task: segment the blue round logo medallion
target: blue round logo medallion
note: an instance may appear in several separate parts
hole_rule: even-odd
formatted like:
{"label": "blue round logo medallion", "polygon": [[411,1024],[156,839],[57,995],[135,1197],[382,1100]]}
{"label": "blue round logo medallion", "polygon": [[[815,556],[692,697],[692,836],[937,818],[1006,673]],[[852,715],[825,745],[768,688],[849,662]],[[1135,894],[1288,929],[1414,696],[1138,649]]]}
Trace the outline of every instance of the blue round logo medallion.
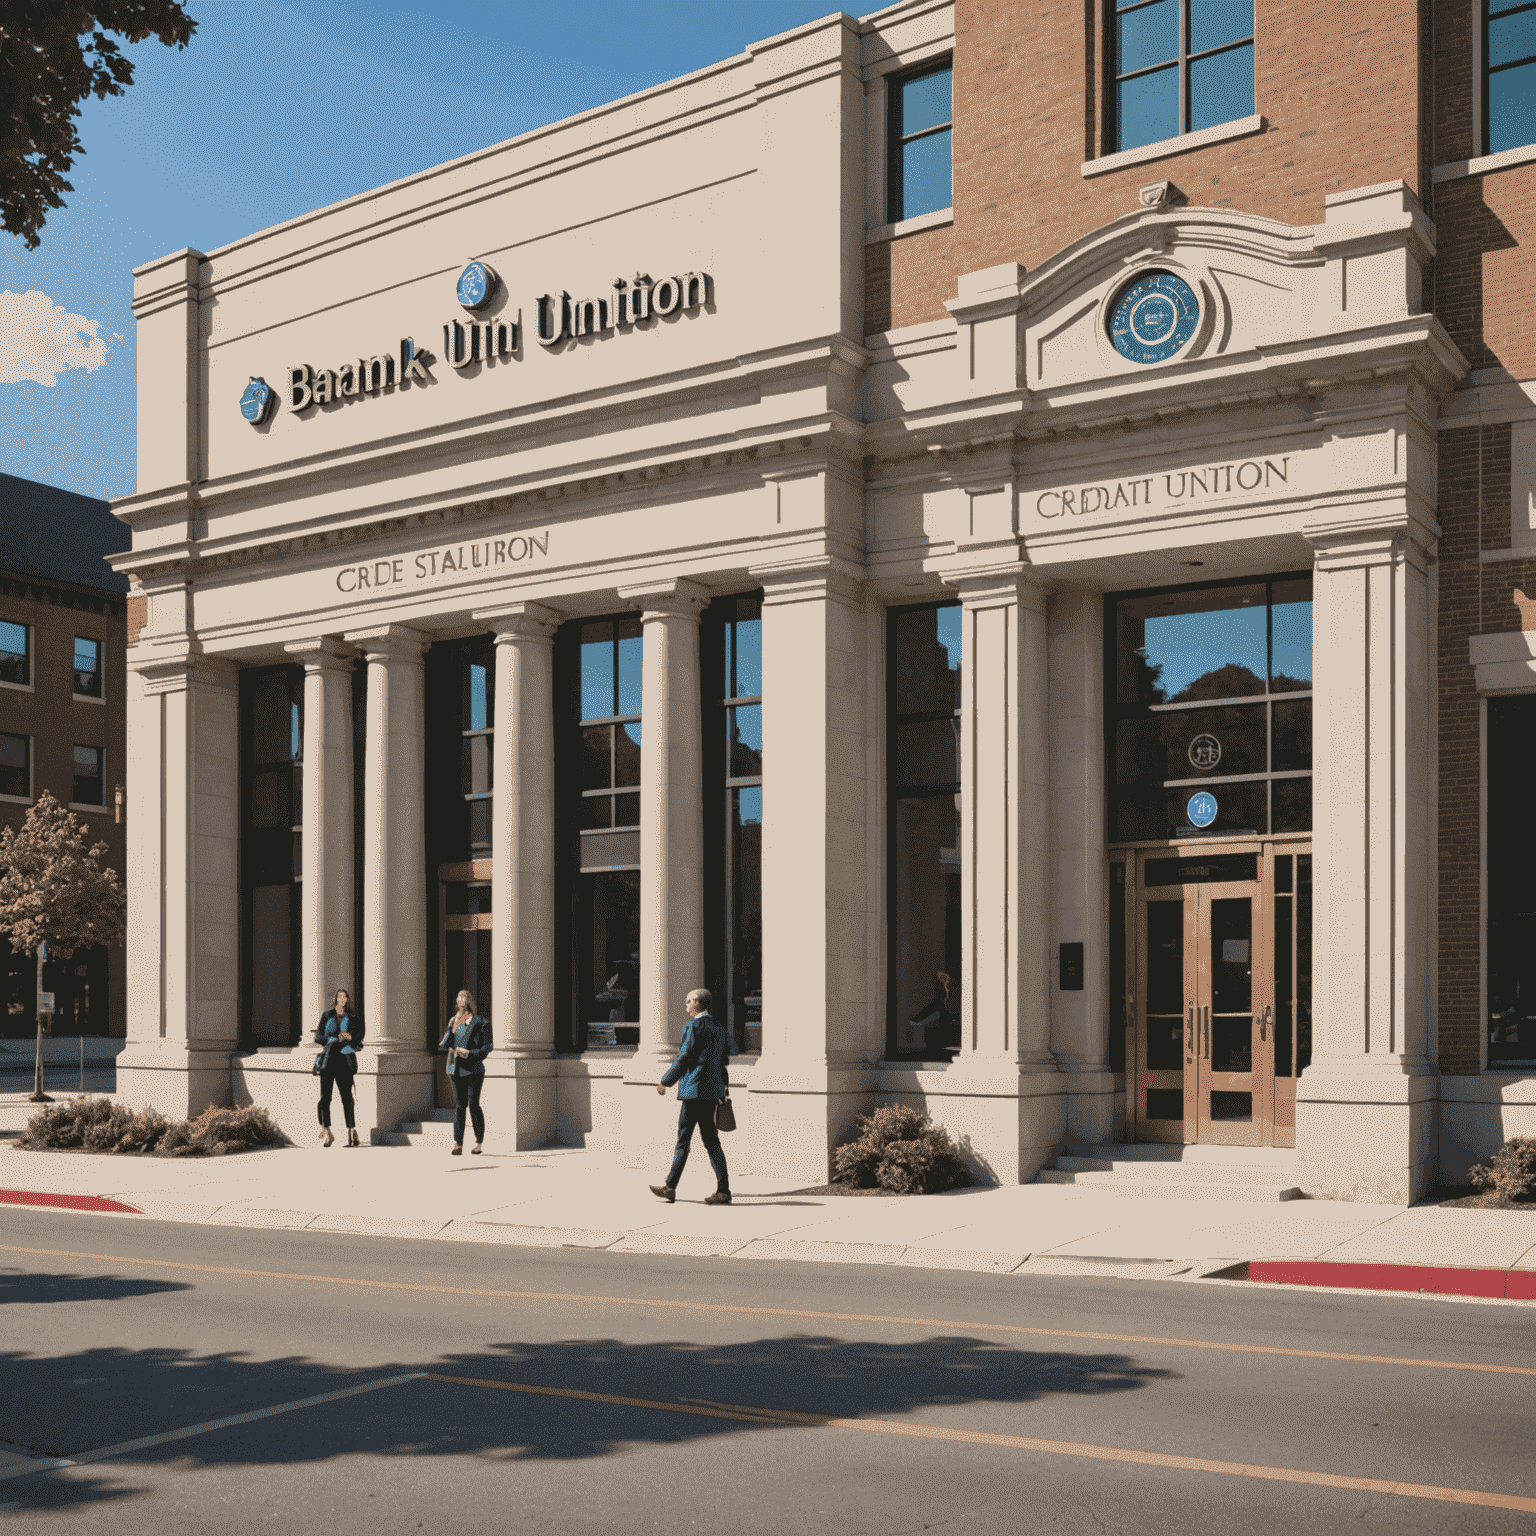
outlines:
{"label": "blue round logo medallion", "polygon": [[483,262],[475,261],[468,264],[459,276],[456,288],[456,297],[461,306],[470,311],[477,311],[483,308],[495,294],[498,280],[493,270]]}
{"label": "blue round logo medallion", "polygon": [[1217,799],[1208,791],[1200,791],[1191,797],[1186,806],[1186,814],[1191,824],[1198,828],[1207,828],[1215,821],[1219,809]]}
{"label": "blue round logo medallion", "polygon": [[253,424],[260,424],[268,418],[275,402],[275,393],[261,377],[252,377],[240,399],[240,410],[243,418]]}
{"label": "blue round logo medallion", "polygon": [[1118,354],[1140,364],[1157,364],[1174,356],[1192,339],[1199,322],[1199,301],[1189,283],[1168,272],[1152,272],[1132,280],[1118,295],[1109,313],[1109,334]]}

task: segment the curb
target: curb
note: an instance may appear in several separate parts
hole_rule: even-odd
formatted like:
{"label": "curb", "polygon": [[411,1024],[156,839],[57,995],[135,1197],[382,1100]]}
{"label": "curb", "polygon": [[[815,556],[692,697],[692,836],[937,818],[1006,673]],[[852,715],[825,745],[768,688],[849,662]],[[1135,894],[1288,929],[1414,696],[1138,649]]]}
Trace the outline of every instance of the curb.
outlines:
{"label": "curb", "polygon": [[1254,1260],[1248,1264],[1248,1281],[1308,1286],[1408,1292],[1525,1301],[1536,1300],[1536,1270],[1513,1270],[1403,1264],[1379,1264],[1323,1260],[1309,1261]]}
{"label": "curb", "polygon": [[32,1192],[0,1189],[0,1203],[13,1205],[38,1206],[78,1211],[139,1215],[143,1213],[136,1207],[102,1196]]}

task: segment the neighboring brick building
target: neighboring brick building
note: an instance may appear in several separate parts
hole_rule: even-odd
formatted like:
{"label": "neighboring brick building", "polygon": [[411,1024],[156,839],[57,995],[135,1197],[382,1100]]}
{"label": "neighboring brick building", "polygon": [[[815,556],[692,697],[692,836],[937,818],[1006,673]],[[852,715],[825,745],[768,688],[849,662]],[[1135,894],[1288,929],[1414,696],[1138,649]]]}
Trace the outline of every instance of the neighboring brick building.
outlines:
{"label": "neighboring brick building", "polygon": [[[0,825],[21,825],[36,797],[45,790],[79,815],[90,836],[109,847],[102,864],[123,873],[126,867],[125,827],[116,815],[115,791],[125,784],[125,615],[129,585],[104,560],[128,547],[129,536],[106,502],[0,473]],[[44,966],[43,986],[55,994],[54,1032],[124,1036],[126,1015],[124,949],[88,951]],[[5,963],[3,1032],[30,1036],[34,1029],[35,964],[31,958],[13,955],[0,939]]]}
{"label": "neighboring brick building", "polygon": [[1064,1150],[1124,1140],[1295,1150],[1294,1182],[1317,1195],[1407,1201],[1536,1121],[1536,909],[1524,886],[1536,839],[1523,765],[1536,750],[1536,347],[1528,317],[1536,220],[1536,0],[906,0],[863,19],[824,17],[700,72],[205,255],[183,250],[136,273],[141,385],[139,492],[119,503],[144,599],[130,660],[136,937],[159,993],[135,998],[124,1090],[183,1114],[223,1091],[260,1099],[296,1127],[311,1114],[299,1030],[349,977],[371,1026],[359,1103],[381,1135],[429,1101],[437,1020],[459,984],[490,998],[517,1142],[591,1140],[639,1162],[667,1134],[646,1091],[676,1038],[675,999],[704,977],[743,1044],[744,1165],[816,1176],[857,1109],[903,1097],[951,1125],[982,1172],[1028,1180]]}

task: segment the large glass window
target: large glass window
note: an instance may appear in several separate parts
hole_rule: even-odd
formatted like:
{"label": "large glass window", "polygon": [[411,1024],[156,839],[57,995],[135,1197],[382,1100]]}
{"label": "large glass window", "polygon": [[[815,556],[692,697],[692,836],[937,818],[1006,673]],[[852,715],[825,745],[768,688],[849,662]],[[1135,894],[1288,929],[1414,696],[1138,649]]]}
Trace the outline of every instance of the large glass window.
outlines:
{"label": "large glass window", "polygon": [[245,1039],[253,1046],[288,1046],[298,1042],[308,1009],[319,1015],[318,999],[300,999],[299,927],[301,918],[302,832],[303,683],[301,669],[287,666],[245,671],[241,677],[241,726],[243,769],[241,869],[243,891]]}
{"label": "large glass window", "polygon": [[9,733],[0,733],[0,795],[29,798],[31,793],[30,752],[31,739],[27,736]]}
{"label": "large glass window", "polygon": [[1484,153],[1492,153],[1536,143],[1536,0],[1484,0]]}
{"label": "large glass window", "polygon": [[962,612],[958,603],[892,610],[888,634],[889,954],[890,1054],[893,1059],[948,1060],[960,1045],[961,915],[960,888],[960,739]]}
{"label": "large glass window", "polygon": [[75,695],[99,699],[103,695],[101,658],[102,646],[100,641],[83,637],[76,636],[74,640],[73,665]]}
{"label": "large glass window", "polygon": [[1115,151],[1131,149],[1253,115],[1255,109],[1253,0],[1113,0],[1110,24],[1112,75],[1110,148]]}
{"label": "large glass window", "polygon": [[73,770],[72,803],[84,805],[103,806],[103,749],[96,746],[75,744],[73,750]]}
{"label": "large glass window", "polygon": [[761,855],[763,803],[762,602],[756,595],[717,599],[706,612],[701,634],[701,687],[709,707],[705,716],[706,910],[719,913],[707,935],[706,965],[716,1016],[731,1029],[739,1049],[756,1052],[762,1047]]}
{"label": "large glass window", "polygon": [[1231,586],[1179,589],[1111,600],[1109,607],[1110,751],[1112,762],[1111,838],[1118,841],[1308,831],[1311,827],[1311,577],[1305,575]]}
{"label": "large glass window", "polygon": [[1536,799],[1531,792],[1531,766],[1536,749],[1536,695],[1489,699],[1487,706],[1487,996],[1489,1009],[1487,1063],[1490,1068],[1536,1065],[1536,884],[1531,875],[1536,866]]}
{"label": "large glass window", "polygon": [[640,841],[642,626],[637,617],[588,621],[569,627],[561,639],[566,644],[570,726],[563,747],[569,767],[560,776],[569,787],[563,815],[574,820],[577,871],[573,895],[575,939],[572,955],[572,1043],[578,1051],[589,1045],[637,1045],[640,1001]]}
{"label": "large glass window", "polygon": [[0,619],[0,681],[21,686],[31,686],[30,630],[27,625]]}
{"label": "large glass window", "polygon": [[896,222],[952,207],[952,68],[948,63],[889,81],[888,88],[888,222]]}
{"label": "large glass window", "polygon": [[495,644],[487,637],[478,637],[470,641],[433,645],[427,656],[427,707],[429,807],[428,837],[432,864],[489,858],[492,844]]}

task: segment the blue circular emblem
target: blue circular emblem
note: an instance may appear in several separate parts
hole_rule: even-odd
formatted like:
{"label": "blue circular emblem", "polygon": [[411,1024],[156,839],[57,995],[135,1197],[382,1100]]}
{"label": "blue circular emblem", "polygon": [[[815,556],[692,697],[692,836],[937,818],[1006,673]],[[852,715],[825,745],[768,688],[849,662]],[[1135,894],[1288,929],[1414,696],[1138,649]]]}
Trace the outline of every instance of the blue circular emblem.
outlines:
{"label": "blue circular emblem", "polygon": [[475,261],[468,264],[460,274],[456,288],[457,301],[468,311],[477,311],[483,308],[495,294],[498,280],[493,270],[482,262]]}
{"label": "blue circular emblem", "polygon": [[1215,821],[1219,809],[1217,799],[1208,791],[1200,791],[1191,797],[1186,806],[1186,814],[1191,824],[1198,828],[1207,828]]}
{"label": "blue circular emblem", "polygon": [[1197,295],[1186,281],[1168,272],[1152,272],[1136,278],[1120,291],[1109,313],[1109,333],[1118,354],[1139,364],[1156,364],[1170,359],[1190,341],[1198,325],[1200,313]]}
{"label": "blue circular emblem", "polygon": [[240,399],[240,410],[243,418],[253,424],[262,424],[270,414],[275,401],[275,393],[261,377],[252,377]]}

